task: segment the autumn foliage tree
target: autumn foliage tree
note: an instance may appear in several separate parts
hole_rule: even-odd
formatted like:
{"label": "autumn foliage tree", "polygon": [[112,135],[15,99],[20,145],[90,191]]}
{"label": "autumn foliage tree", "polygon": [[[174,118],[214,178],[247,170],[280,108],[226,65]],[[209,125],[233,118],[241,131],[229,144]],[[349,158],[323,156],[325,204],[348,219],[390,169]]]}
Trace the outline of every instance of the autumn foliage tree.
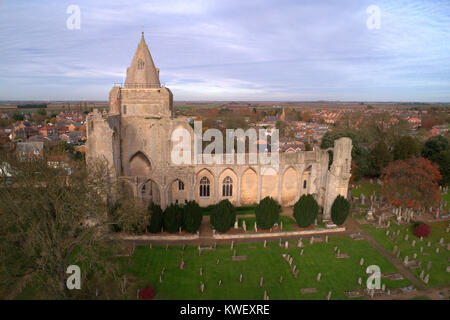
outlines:
{"label": "autumn foliage tree", "polygon": [[383,170],[382,177],[383,183],[382,192],[388,203],[397,207],[414,208],[430,207],[438,204],[441,197],[438,187],[438,183],[441,178],[438,166],[427,159],[420,157],[414,157],[407,160],[400,160],[392,162]]}

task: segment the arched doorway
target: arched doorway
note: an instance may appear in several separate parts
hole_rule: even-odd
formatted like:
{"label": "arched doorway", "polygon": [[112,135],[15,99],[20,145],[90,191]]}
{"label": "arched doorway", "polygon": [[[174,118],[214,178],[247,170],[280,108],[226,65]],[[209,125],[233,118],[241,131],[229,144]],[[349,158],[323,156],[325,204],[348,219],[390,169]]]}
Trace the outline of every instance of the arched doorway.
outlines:
{"label": "arched doorway", "polygon": [[153,203],[161,206],[161,202],[160,189],[156,182],[152,181],[154,180],[149,179],[139,187],[138,192],[138,197],[141,201],[143,205],[147,206]]}

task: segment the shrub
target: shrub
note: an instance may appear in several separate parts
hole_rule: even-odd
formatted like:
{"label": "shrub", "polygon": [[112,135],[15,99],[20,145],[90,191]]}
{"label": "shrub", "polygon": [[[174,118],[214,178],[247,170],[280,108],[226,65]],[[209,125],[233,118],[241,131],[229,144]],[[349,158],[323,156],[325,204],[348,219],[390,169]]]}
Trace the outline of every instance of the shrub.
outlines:
{"label": "shrub", "polygon": [[211,211],[210,222],[214,229],[220,232],[225,232],[229,230],[233,226],[236,219],[235,208],[228,199],[226,199],[221,201],[213,207]]}
{"label": "shrub", "polygon": [[151,216],[149,228],[148,228],[151,233],[155,233],[160,232],[163,224],[163,213],[160,206],[152,203],[149,207],[149,211],[151,212]]}
{"label": "shrub", "polygon": [[202,220],[203,216],[202,214],[202,210],[198,204],[194,201],[189,201],[184,207],[184,214],[183,212],[184,218],[184,223],[183,228],[187,231],[191,233],[194,233],[198,231],[200,227]]}
{"label": "shrub", "polygon": [[275,223],[278,219],[281,211],[281,205],[271,197],[267,197],[260,201],[260,202],[256,208],[255,207],[255,211],[256,221],[258,226],[263,229],[270,229]]}
{"label": "shrub", "polygon": [[172,233],[177,232],[179,229],[183,224],[183,212],[182,208],[175,204],[172,204],[166,208],[164,212],[163,219],[163,224],[164,228],[167,232]]}
{"label": "shrub", "polygon": [[414,230],[414,235],[417,237],[423,237],[425,238],[429,236],[431,232],[431,226],[424,223],[421,223],[417,225]]}
{"label": "shrub", "polygon": [[149,300],[149,299],[153,299],[154,295],[154,291],[152,287],[150,286],[149,286],[139,289],[139,291],[138,295],[140,299]]}
{"label": "shrub", "polygon": [[337,225],[342,225],[345,221],[349,213],[350,209],[350,204],[343,196],[339,195],[335,199],[331,208],[331,217],[333,222]]}
{"label": "shrub", "polygon": [[317,202],[311,194],[307,194],[309,195],[304,195],[295,203],[294,208],[294,216],[299,226],[304,228],[309,226],[313,223],[317,216],[319,208]]}
{"label": "shrub", "polygon": [[146,208],[141,207],[137,205],[133,199],[123,200],[118,203],[115,209],[114,215],[117,222],[116,230],[131,234],[141,234],[145,232],[149,223],[149,214]]}

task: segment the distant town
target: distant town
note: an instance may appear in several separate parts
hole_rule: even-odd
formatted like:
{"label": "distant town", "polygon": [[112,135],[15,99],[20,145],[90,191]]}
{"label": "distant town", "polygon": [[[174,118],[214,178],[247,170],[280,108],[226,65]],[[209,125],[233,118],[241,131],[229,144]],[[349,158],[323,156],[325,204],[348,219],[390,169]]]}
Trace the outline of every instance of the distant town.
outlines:
{"label": "distant town", "polygon": [[[449,105],[443,104],[408,103],[322,102],[289,103],[255,102],[177,102],[175,106],[177,116],[185,116],[188,122],[203,121],[203,129],[216,128],[221,130],[239,128],[252,128],[278,129],[280,133],[279,152],[309,151],[320,146],[326,132],[345,131],[348,126],[358,127],[363,120],[372,117],[383,116],[387,121],[386,125],[404,123],[403,127],[408,129],[409,135],[423,141],[432,136],[448,134],[450,119]],[[95,109],[103,112],[108,107],[106,102],[85,102],[16,103],[0,103],[0,145],[6,150],[14,150],[18,153],[28,153],[41,154],[47,151],[51,155],[53,150],[61,148],[67,151],[67,157],[61,157],[60,152],[51,159],[68,164],[73,160],[84,159],[86,136],[86,118],[89,112]]]}

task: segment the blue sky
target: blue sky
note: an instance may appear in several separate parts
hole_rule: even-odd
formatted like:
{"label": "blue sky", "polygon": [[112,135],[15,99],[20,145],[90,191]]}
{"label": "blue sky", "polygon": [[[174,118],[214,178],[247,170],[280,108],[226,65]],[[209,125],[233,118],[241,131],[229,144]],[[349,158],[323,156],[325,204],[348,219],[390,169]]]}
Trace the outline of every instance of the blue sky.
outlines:
{"label": "blue sky", "polygon": [[[450,102],[450,0],[435,1],[295,0],[187,0],[183,1],[163,0],[156,1],[120,0],[0,0],[0,100],[27,99],[58,100],[107,100],[109,91],[113,84],[122,82],[143,31],[156,65],[160,70],[161,82],[172,90],[176,100],[274,100],[415,101]],[[79,30],[69,30],[65,24],[70,15],[66,12],[69,5],[78,5],[81,11],[81,25]],[[366,23],[370,15],[365,11],[371,4],[380,7],[380,29],[369,29]]]}

